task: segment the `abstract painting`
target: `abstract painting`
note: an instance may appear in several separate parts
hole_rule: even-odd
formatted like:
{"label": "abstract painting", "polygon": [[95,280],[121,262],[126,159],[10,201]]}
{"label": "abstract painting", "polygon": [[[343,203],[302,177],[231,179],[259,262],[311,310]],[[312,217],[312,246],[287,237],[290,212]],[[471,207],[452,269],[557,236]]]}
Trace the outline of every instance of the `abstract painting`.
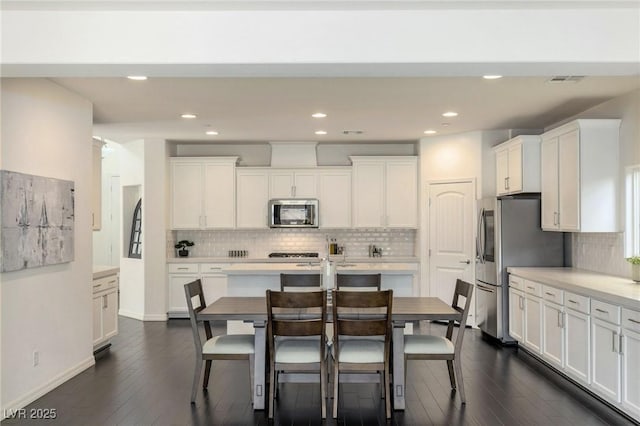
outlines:
{"label": "abstract painting", "polygon": [[0,170],[0,271],[5,272],[69,262],[74,260],[74,182],[7,171]]}

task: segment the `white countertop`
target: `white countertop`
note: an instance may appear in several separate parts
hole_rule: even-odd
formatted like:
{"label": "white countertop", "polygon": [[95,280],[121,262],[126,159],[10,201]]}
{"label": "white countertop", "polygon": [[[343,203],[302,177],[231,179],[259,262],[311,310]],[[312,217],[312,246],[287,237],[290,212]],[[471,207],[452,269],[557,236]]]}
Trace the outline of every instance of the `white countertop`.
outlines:
{"label": "white countertop", "polygon": [[[289,262],[269,263],[235,263],[223,268],[221,272],[231,275],[276,275],[282,273],[322,273],[322,269],[320,264],[316,262],[306,262],[298,260],[296,263]],[[380,261],[380,258],[376,258],[378,262],[374,263],[359,262],[335,263],[335,268],[337,273],[349,273],[353,274],[358,273],[379,273],[387,275],[404,275],[416,273],[418,270],[418,263],[401,263]]]}
{"label": "white countertop", "polygon": [[[304,263],[313,262],[320,263],[320,258],[253,258],[231,257],[172,257],[167,259],[167,263],[259,263],[263,264],[272,263]],[[382,257],[346,257],[346,263],[419,263],[418,257],[400,257],[384,256]],[[332,256],[331,261],[337,264],[342,262],[342,256],[336,257]]]}
{"label": "white countertop", "polygon": [[640,311],[640,284],[626,278],[607,275],[585,270],[563,267],[565,268],[508,267],[508,272],[520,277],[592,297]]}
{"label": "white countertop", "polygon": [[119,267],[112,266],[98,265],[94,265],[93,268],[93,278],[94,280],[119,273]]}

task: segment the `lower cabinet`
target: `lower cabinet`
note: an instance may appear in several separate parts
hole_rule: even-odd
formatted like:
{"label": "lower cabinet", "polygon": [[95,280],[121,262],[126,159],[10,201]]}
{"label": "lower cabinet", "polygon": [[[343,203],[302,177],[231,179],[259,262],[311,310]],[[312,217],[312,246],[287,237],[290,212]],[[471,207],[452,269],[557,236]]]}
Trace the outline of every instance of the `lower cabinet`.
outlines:
{"label": "lower cabinet", "polygon": [[564,368],[566,373],[576,380],[584,385],[590,384],[590,316],[587,314],[570,309],[565,309],[565,332],[564,336],[565,342]]}
{"label": "lower cabinet", "polygon": [[509,335],[515,340],[520,342],[524,341],[524,329],[525,317],[524,302],[525,298],[522,292],[509,288]]}
{"label": "lower cabinet", "polygon": [[559,368],[563,368],[564,350],[564,319],[562,306],[545,300],[542,307],[543,315],[542,350],[543,357],[551,364]]}
{"label": "lower cabinet", "polygon": [[528,294],[525,296],[525,311],[526,317],[524,329],[524,345],[534,352],[538,353],[542,353],[542,300],[538,297]]}
{"label": "lower cabinet", "polygon": [[640,333],[627,329],[623,329],[623,335],[621,352],[622,358],[622,404],[625,409],[634,414],[637,419],[640,419],[640,370],[639,366],[640,360]]}
{"label": "lower cabinet", "polygon": [[219,298],[227,295],[227,276],[220,272],[227,264],[219,264],[207,263],[199,264],[195,263],[191,264],[170,264],[168,266],[168,299],[167,314],[169,318],[188,318],[188,313],[184,285],[197,279],[201,279],[206,303],[211,303]]}
{"label": "lower cabinet", "polygon": [[617,403],[620,402],[620,388],[621,376],[620,351],[619,347],[620,343],[620,327],[597,318],[592,318],[591,334],[592,344],[591,348],[592,364],[592,387],[597,393],[609,401]]}
{"label": "lower cabinet", "polygon": [[93,323],[93,341],[94,351],[108,344],[110,339],[118,334],[118,276],[114,275],[94,280],[93,285],[94,292],[93,293],[92,309]]}

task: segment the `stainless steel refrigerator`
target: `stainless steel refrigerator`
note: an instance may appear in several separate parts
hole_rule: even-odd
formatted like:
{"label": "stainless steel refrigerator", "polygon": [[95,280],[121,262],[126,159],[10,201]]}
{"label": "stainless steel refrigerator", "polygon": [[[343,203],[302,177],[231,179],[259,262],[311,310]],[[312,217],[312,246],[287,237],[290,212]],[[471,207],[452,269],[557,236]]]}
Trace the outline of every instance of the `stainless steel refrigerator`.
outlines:
{"label": "stainless steel refrigerator", "polygon": [[523,267],[542,266],[565,266],[563,233],[541,231],[541,215],[540,194],[522,194],[497,198],[489,198],[478,200],[478,222],[476,244],[476,311],[478,327],[485,333],[505,343],[514,342],[508,333],[508,267],[519,266]]}

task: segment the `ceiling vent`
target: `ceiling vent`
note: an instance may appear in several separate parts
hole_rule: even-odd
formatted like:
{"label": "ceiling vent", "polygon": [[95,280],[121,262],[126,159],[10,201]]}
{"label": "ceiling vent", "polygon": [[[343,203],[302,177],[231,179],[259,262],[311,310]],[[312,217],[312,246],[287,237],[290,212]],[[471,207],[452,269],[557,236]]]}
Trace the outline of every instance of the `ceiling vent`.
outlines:
{"label": "ceiling vent", "polygon": [[553,84],[562,83],[575,83],[579,82],[585,78],[585,76],[554,76],[547,80],[548,83],[555,83]]}

